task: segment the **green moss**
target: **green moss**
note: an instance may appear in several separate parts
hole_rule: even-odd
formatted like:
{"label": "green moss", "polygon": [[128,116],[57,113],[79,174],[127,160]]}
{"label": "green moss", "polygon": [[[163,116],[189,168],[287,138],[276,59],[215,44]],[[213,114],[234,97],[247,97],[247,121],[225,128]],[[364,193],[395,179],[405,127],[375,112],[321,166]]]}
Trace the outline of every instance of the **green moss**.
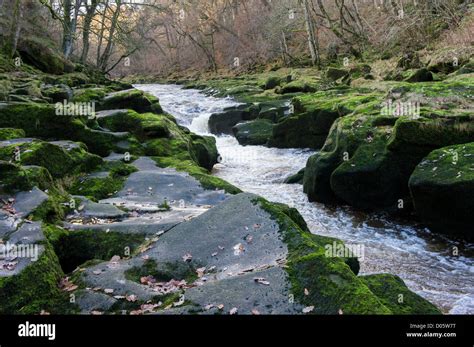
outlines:
{"label": "green moss", "polygon": [[145,240],[145,235],[133,233],[126,233],[110,232],[95,230],[67,231],[50,226],[45,231],[46,235],[51,242],[62,266],[65,272],[70,272],[80,265],[91,260],[109,260],[116,255],[123,257],[127,257],[128,255],[132,255]]}
{"label": "green moss", "polygon": [[375,295],[379,298],[381,302],[395,314],[399,315],[406,314],[408,315],[441,314],[438,308],[426,300],[412,292],[408,289],[403,280],[396,276],[388,274],[375,274],[377,275],[362,276],[360,278]]}
{"label": "green moss", "polygon": [[58,259],[50,244],[47,242],[44,244],[45,250],[36,262],[32,263],[19,274],[14,276],[0,278],[0,314],[37,314],[44,310],[48,312],[58,314],[71,312],[75,307],[69,303],[67,294],[59,289],[59,281],[64,275],[59,263]]}
{"label": "green moss", "polygon": [[62,185],[56,181],[51,186],[48,190],[48,199],[38,206],[32,214],[32,220],[45,222],[52,223],[57,223],[63,220],[67,214],[71,211],[69,206],[68,206],[71,199],[70,195],[64,191],[64,187],[60,186]]}
{"label": "green moss", "polygon": [[17,48],[24,62],[34,66],[44,72],[54,74],[61,74],[65,72],[71,72],[73,68],[72,64],[65,59],[62,55],[58,53],[59,51],[52,41],[34,36],[22,36]]}
{"label": "green moss", "polygon": [[199,166],[211,171],[213,167],[217,162],[218,158],[218,154],[216,144],[216,139],[211,136],[201,136],[193,134],[190,134],[190,139],[188,143],[188,150],[191,157]]}
{"label": "green moss", "polygon": [[204,188],[209,189],[214,189],[223,190],[230,194],[237,194],[242,192],[240,189],[221,179],[217,177],[211,175],[204,169],[198,166],[194,161],[190,160],[182,160],[178,158],[174,157],[153,157],[159,167],[171,167],[177,170],[186,172],[199,181]]}
{"label": "green moss", "polygon": [[433,230],[441,233],[458,235],[466,239],[474,239],[472,232],[472,212],[474,208],[474,203],[472,197],[474,193],[474,142],[446,147],[431,152],[416,168],[410,178],[409,183],[410,191],[414,201],[415,209],[421,220]]}
{"label": "green moss", "polygon": [[117,138],[110,134],[94,131],[90,129],[85,125],[86,117],[78,117],[57,115],[55,108],[51,105],[45,105],[33,103],[22,103],[18,104],[11,104],[5,107],[0,108],[0,127],[8,127],[22,129],[25,131],[26,136],[31,137],[47,139],[60,139],[76,141],[85,143],[91,152],[97,154],[107,156],[113,148],[114,149]]}
{"label": "green moss", "polygon": [[241,145],[264,145],[267,143],[273,132],[273,125],[271,121],[264,119],[258,119],[253,121],[237,124],[233,129],[234,134]]}
{"label": "green moss", "polygon": [[75,90],[74,95],[72,101],[77,102],[99,102],[106,96],[107,90],[108,89],[102,88],[88,88],[84,89]]}
{"label": "green moss", "polygon": [[134,89],[131,90],[120,92],[115,93],[107,97],[100,102],[98,106],[98,110],[125,109],[130,109],[140,113],[145,113],[150,112],[158,114],[164,113],[162,109],[157,98],[153,96],[138,90]]}
{"label": "green moss", "polygon": [[31,189],[35,186],[43,190],[48,189],[52,186],[52,178],[48,170],[42,167],[22,167],[15,164],[3,161],[0,161],[0,191],[4,191],[10,193],[16,191],[26,191]]}
{"label": "green moss", "polygon": [[27,142],[19,144],[12,145],[0,148],[0,159],[5,160],[9,160],[14,157],[16,149],[19,148],[19,162],[23,165],[32,165],[41,166],[47,169],[54,178],[63,177],[68,174],[90,171],[99,165],[103,160],[99,157],[88,153],[84,148],[80,146],[69,149],[67,149],[55,144],[39,141]]}
{"label": "green moss", "polygon": [[[256,202],[278,222],[283,240],[288,245],[287,270],[291,283],[291,290],[297,300],[303,305],[315,307],[314,314],[338,314],[340,309],[345,314],[386,314],[399,313],[392,310],[390,306],[385,305],[384,301],[367,286],[361,277],[356,276],[357,271],[351,271],[349,258],[328,257],[326,251],[327,245],[333,245],[336,240],[311,234],[301,222],[301,218],[296,218],[296,223],[290,216],[296,212],[290,213],[288,207],[284,208],[260,198]],[[423,313],[433,313],[433,305],[428,306],[421,306],[418,312]],[[409,292],[411,301],[423,301],[416,294]],[[309,295],[305,295],[305,289],[309,290]]]}
{"label": "green moss", "polygon": [[89,197],[96,201],[108,198],[123,188],[126,178],[131,174],[138,170],[133,166],[119,161],[117,162],[106,162],[97,169],[97,172],[109,171],[109,174],[105,177],[97,177],[79,176],[72,185],[69,191],[72,195],[80,195]]}
{"label": "green moss", "polygon": [[127,270],[125,274],[127,279],[139,283],[142,276],[151,276],[158,282],[167,282],[171,280],[184,280],[188,283],[193,283],[198,278],[196,270],[199,266],[194,266],[189,263],[185,262],[161,263],[156,263],[156,261],[150,259],[145,261],[143,265],[139,267],[134,267]]}

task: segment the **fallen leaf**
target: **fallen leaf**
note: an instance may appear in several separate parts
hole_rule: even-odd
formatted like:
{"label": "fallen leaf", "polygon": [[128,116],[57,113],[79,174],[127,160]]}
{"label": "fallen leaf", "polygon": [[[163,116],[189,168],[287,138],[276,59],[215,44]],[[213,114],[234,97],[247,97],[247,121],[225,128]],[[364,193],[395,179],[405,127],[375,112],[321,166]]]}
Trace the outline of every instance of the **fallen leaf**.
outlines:
{"label": "fallen leaf", "polygon": [[230,315],[234,315],[237,314],[238,310],[235,306],[234,308],[232,308],[229,312]]}
{"label": "fallen leaf", "polygon": [[304,290],[304,293],[307,297],[309,295],[309,291],[306,287]]}
{"label": "fallen leaf", "polygon": [[203,308],[207,311],[213,308],[215,306],[212,304],[208,304],[210,305],[207,305]]}
{"label": "fallen leaf", "polygon": [[256,309],[252,309],[251,311],[252,315],[260,315],[260,312]]}
{"label": "fallen leaf", "polygon": [[338,313],[340,314],[338,315],[343,315],[343,313],[342,309],[339,309]]}
{"label": "fallen leaf", "polygon": [[216,307],[220,310],[223,310],[224,306],[224,304],[220,304]]}
{"label": "fallen leaf", "polygon": [[185,253],[187,254],[183,255],[182,259],[184,260],[182,261],[189,262],[192,260],[192,255],[189,253]]}
{"label": "fallen leaf", "polygon": [[206,267],[204,267],[196,269],[196,272],[198,276],[198,278],[202,278],[203,277],[206,270]]}
{"label": "fallen leaf", "polygon": [[314,306],[307,306],[309,307],[305,307],[302,311],[304,313],[309,313],[314,311]]}
{"label": "fallen leaf", "polygon": [[114,289],[104,289],[104,293],[108,294],[112,294],[114,291]]}
{"label": "fallen leaf", "polygon": [[240,243],[238,244],[233,247],[234,253],[234,255],[240,255],[243,251],[244,253],[244,246]]}
{"label": "fallen leaf", "polygon": [[132,294],[133,295],[128,295],[126,296],[126,300],[130,302],[136,302],[138,298],[137,297],[136,295]]}

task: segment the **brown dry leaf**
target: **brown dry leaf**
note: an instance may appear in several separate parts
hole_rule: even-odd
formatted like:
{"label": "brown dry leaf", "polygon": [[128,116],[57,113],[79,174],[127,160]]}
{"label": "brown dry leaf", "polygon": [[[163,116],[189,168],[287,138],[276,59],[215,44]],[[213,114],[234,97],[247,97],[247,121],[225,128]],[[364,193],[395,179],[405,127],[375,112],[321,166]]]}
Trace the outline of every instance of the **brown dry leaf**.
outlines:
{"label": "brown dry leaf", "polygon": [[305,307],[302,311],[304,313],[309,313],[314,311],[314,306],[307,306],[309,307]]}
{"label": "brown dry leaf", "polygon": [[141,277],[140,280],[141,284],[150,285],[155,283],[156,281],[153,276],[143,276],[145,277]]}
{"label": "brown dry leaf", "polygon": [[223,310],[224,306],[224,304],[220,304],[216,307],[220,310]]}
{"label": "brown dry leaf", "polygon": [[237,314],[238,310],[235,306],[234,308],[232,308],[229,312],[230,315],[234,315]]}
{"label": "brown dry leaf", "polygon": [[138,298],[137,297],[136,295],[132,294],[130,295],[126,295],[126,300],[130,302],[136,302]]}
{"label": "brown dry leaf", "polygon": [[69,281],[69,277],[65,277],[60,280],[59,286],[61,290],[69,292],[76,290],[79,287],[73,283]]}
{"label": "brown dry leaf", "polygon": [[207,305],[203,308],[207,311],[213,308],[215,306],[212,304],[208,304],[210,305]]}
{"label": "brown dry leaf", "polygon": [[144,312],[141,310],[133,310],[135,311],[130,311],[130,315],[143,315]]}
{"label": "brown dry leaf", "polygon": [[198,276],[198,278],[202,278],[203,277],[206,270],[206,267],[204,267],[196,269],[196,272]]}
{"label": "brown dry leaf", "polygon": [[157,304],[142,304],[140,308],[141,311],[146,312],[152,312],[157,308],[163,304],[160,302]]}
{"label": "brown dry leaf", "polygon": [[121,257],[117,255],[113,256],[110,260],[111,263],[120,261],[121,259]]}
{"label": "brown dry leaf", "polygon": [[187,254],[183,255],[182,259],[184,260],[182,261],[189,262],[192,260],[192,255],[189,253],[185,253]]}
{"label": "brown dry leaf", "polygon": [[252,315],[260,315],[260,312],[256,309],[252,309],[251,311]]}
{"label": "brown dry leaf", "polygon": [[112,294],[114,291],[114,289],[104,289],[104,293],[108,294]]}

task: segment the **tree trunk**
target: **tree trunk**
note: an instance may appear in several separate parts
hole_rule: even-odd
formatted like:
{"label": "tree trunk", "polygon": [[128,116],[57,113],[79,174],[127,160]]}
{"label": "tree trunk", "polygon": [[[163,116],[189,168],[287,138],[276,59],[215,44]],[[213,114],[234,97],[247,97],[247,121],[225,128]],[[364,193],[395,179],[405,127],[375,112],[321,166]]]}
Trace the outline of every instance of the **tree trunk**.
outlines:
{"label": "tree trunk", "polygon": [[310,6],[308,0],[303,0],[304,11],[308,41],[309,50],[311,55],[311,59],[312,65],[320,66],[319,48],[318,45],[317,38],[315,35],[315,25],[310,10]]}
{"label": "tree trunk", "polygon": [[63,20],[63,36],[62,49],[64,55],[67,59],[72,51],[72,41],[73,41],[71,28],[72,22],[71,13],[72,9],[72,5],[71,0],[64,0],[63,11],[64,9]]}
{"label": "tree trunk", "polygon": [[15,54],[20,34],[21,28],[22,9],[21,0],[16,0],[14,4],[13,13],[11,21],[10,33],[10,37],[7,54],[9,58],[13,58]]}
{"label": "tree trunk", "polygon": [[91,4],[91,5],[86,7],[87,9],[86,14],[84,19],[83,32],[83,48],[81,56],[81,63],[86,64],[90,46],[89,38],[90,36],[90,31],[93,18],[96,12],[97,6],[97,0],[93,0]]}
{"label": "tree trunk", "polygon": [[109,60],[112,53],[113,44],[115,31],[117,26],[118,20],[121,10],[121,1],[123,0],[116,0],[116,8],[112,18],[111,25],[109,29],[109,34],[107,44],[105,49],[100,59],[99,67],[101,70],[106,71]]}

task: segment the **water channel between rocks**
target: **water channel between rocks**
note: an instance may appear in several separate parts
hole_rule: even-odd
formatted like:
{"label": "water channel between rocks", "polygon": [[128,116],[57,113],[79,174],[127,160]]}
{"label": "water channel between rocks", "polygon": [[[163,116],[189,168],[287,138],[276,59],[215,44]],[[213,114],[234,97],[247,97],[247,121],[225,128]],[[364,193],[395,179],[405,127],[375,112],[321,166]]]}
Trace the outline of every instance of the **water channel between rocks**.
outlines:
{"label": "water channel between rocks", "polygon": [[[445,313],[458,314],[474,314],[474,245],[459,244],[431,234],[428,230],[418,227],[414,224],[393,221],[377,214],[367,214],[353,211],[347,207],[329,208],[317,203],[309,203],[301,185],[288,185],[283,183],[284,179],[298,171],[305,166],[307,160],[314,152],[308,150],[267,148],[262,146],[241,146],[233,136],[217,136],[217,146],[223,161],[215,167],[214,174],[246,191],[260,195],[271,201],[284,203],[298,209],[305,219],[313,233],[339,238],[349,244],[363,246],[363,257],[360,261],[362,274],[386,272],[400,276],[412,290],[434,303]],[[201,135],[209,135],[208,126],[209,116],[237,103],[229,98],[216,98],[205,95],[197,90],[183,89],[178,85],[137,85],[136,87],[158,97],[164,110],[176,117],[180,124]],[[453,247],[458,247],[460,256],[451,256]]]}

